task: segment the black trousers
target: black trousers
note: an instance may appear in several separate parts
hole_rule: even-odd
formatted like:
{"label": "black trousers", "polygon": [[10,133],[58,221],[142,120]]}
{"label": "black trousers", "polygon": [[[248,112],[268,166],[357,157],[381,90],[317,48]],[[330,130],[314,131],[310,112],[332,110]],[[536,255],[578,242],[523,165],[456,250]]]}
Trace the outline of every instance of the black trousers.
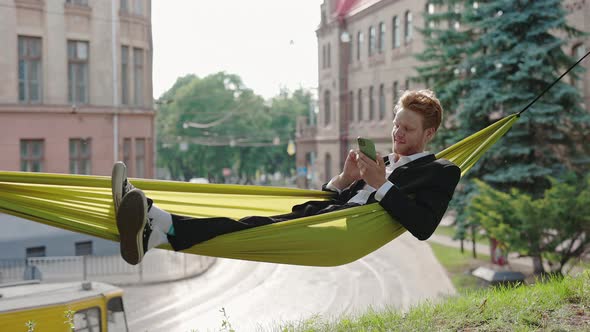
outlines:
{"label": "black trousers", "polygon": [[321,214],[361,205],[356,203],[342,203],[334,201],[311,201],[301,205],[295,206],[291,213],[267,217],[263,216],[250,216],[242,218],[238,220],[224,217],[204,218],[196,218],[171,214],[175,235],[168,235],[168,240],[174,250],[178,251],[186,249],[220,235],[260,226],[308,216]]}

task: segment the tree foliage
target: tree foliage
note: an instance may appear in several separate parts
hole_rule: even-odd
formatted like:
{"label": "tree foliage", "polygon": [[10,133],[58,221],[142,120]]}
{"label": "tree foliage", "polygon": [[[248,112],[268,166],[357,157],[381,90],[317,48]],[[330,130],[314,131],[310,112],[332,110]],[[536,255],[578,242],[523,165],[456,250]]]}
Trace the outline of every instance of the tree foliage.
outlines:
{"label": "tree foliage", "polygon": [[524,256],[530,256],[534,258],[536,274],[544,272],[543,261],[548,264],[552,272],[563,272],[563,268],[571,259],[579,257],[590,251],[590,176],[586,177],[583,181],[579,181],[575,175],[571,176],[561,182],[551,178],[546,179],[553,185],[539,198],[535,198],[531,195],[514,188],[508,192],[502,192],[481,181],[475,180],[478,190],[478,194],[474,196],[467,210],[470,218],[477,219],[490,236],[499,240],[511,252],[517,252]]}
{"label": "tree foliage", "polygon": [[[422,30],[427,48],[417,58],[423,62],[418,68],[419,78],[433,88],[443,103],[446,119],[441,142],[447,145],[483,128],[502,117],[519,111],[577,60],[568,55],[572,38],[582,34],[567,24],[566,15],[560,0],[491,0],[479,1],[437,0],[432,2],[438,9],[433,13],[425,13],[426,27]],[[583,71],[579,67],[571,76],[557,84],[530,109],[526,112],[510,131],[475,165],[461,182],[459,191],[452,205],[459,211],[458,222],[460,231],[469,226],[477,227],[478,219],[467,219],[464,213],[474,187],[470,179],[481,178],[494,187],[506,191],[515,187],[537,198],[550,186],[547,175],[558,177],[571,170],[584,175],[590,164],[589,152],[583,143],[583,131],[588,127],[589,119],[588,112],[582,108],[581,92],[569,83]]]}
{"label": "tree foliage", "polygon": [[287,146],[289,139],[294,138],[296,117],[306,113],[311,95],[301,90],[296,91],[291,95],[285,91],[268,102],[246,87],[239,76],[221,72],[202,78],[192,75],[182,77],[157,101],[161,105],[157,118],[158,144],[158,165],[168,169],[173,179],[180,180],[187,180],[193,177],[205,177],[217,182],[225,182],[228,178],[223,176],[223,168],[232,169],[233,178],[242,183],[251,183],[258,172],[270,173],[279,172],[287,176],[293,172],[295,167],[294,156],[287,155]]}

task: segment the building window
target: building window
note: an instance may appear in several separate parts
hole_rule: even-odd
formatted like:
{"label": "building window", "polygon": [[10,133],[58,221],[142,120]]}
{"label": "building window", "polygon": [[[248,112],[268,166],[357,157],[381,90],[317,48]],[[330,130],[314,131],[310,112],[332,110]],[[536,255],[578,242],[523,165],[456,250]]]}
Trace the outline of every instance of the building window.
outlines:
{"label": "building window", "polygon": [[141,178],[145,178],[146,160],[146,146],[144,138],[135,138],[135,166],[136,172],[135,176]]}
{"label": "building window", "polygon": [[78,41],[68,41],[67,45],[68,57],[68,99],[71,104],[88,104],[88,50],[89,49],[88,42]]}
{"label": "building window", "polygon": [[128,0],[120,0],[120,11],[126,13],[129,11],[129,5]]}
{"label": "building window", "polygon": [[358,114],[357,119],[358,121],[362,121],[363,119],[363,108],[362,93],[362,89],[360,89],[358,90],[357,99],[358,102],[357,109]]}
{"label": "building window", "polygon": [[332,159],[330,154],[328,153],[326,153],[325,158],[325,174],[326,182],[330,180],[332,177],[331,171],[332,167]]}
{"label": "building window", "polygon": [[18,36],[18,53],[19,97],[19,101],[25,103],[39,103],[42,98],[42,49],[41,38]]}
{"label": "building window", "polygon": [[374,119],[374,89],[372,85],[369,90],[369,121],[375,120]]}
{"label": "building window", "polygon": [[407,79],[405,81],[405,89],[406,91],[410,89],[410,81],[411,80]]}
{"label": "building window", "polygon": [[34,139],[32,140],[20,140],[21,160],[21,171],[26,172],[43,172],[44,152],[44,140],[40,139]]}
{"label": "building window", "polygon": [[330,91],[325,91],[324,96],[324,124],[325,126],[329,125],[330,121],[331,121],[330,96]]}
{"label": "building window", "polygon": [[91,139],[77,139],[69,139],[70,171],[71,174],[83,174],[87,175],[91,174]]}
{"label": "building window", "polygon": [[134,14],[142,16],[144,13],[144,7],[143,0],[135,0],[134,3]]}
{"label": "building window", "polygon": [[353,48],[354,43],[352,34],[350,34],[350,40],[348,44],[349,46],[349,63],[352,63],[354,58],[354,46]]}
{"label": "building window", "polygon": [[124,138],[123,143],[123,161],[127,166],[130,173],[129,175],[132,176],[131,171],[133,170],[131,166],[132,158],[131,152],[132,143],[132,139],[130,138]]}
{"label": "building window", "polygon": [[97,307],[82,310],[75,312],[73,319],[74,326],[73,331],[102,331],[101,326],[101,318],[100,309]]}
{"label": "building window", "polygon": [[88,6],[88,0],[66,0],[66,3],[71,4],[83,6]]}
{"label": "building window", "polygon": [[134,104],[138,106],[143,106],[143,95],[144,69],[143,71],[144,65],[144,61],[143,50],[139,48],[133,48],[134,66]]}
{"label": "building window", "polygon": [[357,60],[360,60],[361,56],[362,45],[363,41],[363,33],[359,31],[357,34]]}
{"label": "building window", "polygon": [[435,5],[432,3],[428,2],[426,5],[425,12],[427,13],[426,17],[427,19],[424,21],[428,22],[428,19],[430,20],[426,27],[431,28],[431,29],[436,27],[437,25],[430,15],[435,15]]}
{"label": "building window", "polygon": [[385,85],[381,84],[379,90],[379,120],[383,120],[385,116],[385,97],[384,86]]}
{"label": "building window", "polygon": [[326,67],[326,45],[322,45],[322,58],[321,65],[322,69],[325,69]]}
{"label": "building window", "polygon": [[353,121],[354,115],[354,95],[353,91],[351,91],[349,92],[348,105],[348,119],[349,121]]}
{"label": "building window", "polygon": [[369,29],[369,39],[368,52],[368,56],[372,56],[374,53],[375,48],[376,50],[376,34],[375,27],[371,26]]}
{"label": "building window", "polygon": [[329,69],[332,65],[332,52],[330,50],[332,49],[331,44],[328,43],[328,67]]}
{"label": "building window", "polygon": [[121,49],[121,104],[126,105],[129,103],[129,70],[128,66],[129,60],[129,46],[122,46]]}
{"label": "building window", "polygon": [[93,253],[92,241],[85,241],[81,242],[76,242],[75,245],[75,256],[85,256],[92,255]]}
{"label": "building window", "polygon": [[394,16],[392,22],[392,48],[398,48],[400,45],[400,27],[399,20],[398,16]]}
{"label": "building window", "polygon": [[[584,95],[584,91],[585,73],[580,73],[578,78],[576,78],[572,76],[572,86],[573,84],[583,97]],[[583,57],[586,53],[586,49],[584,45],[582,44],[577,44],[572,48],[572,52],[573,56],[576,61]]]}
{"label": "building window", "polygon": [[393,99],[392,97],[394,107],[395,109],[395,105],[398,103],[399,93],[399,85],[398,81],[394,81],[393,84],[392,93],[393,91]]}
{"label": "building window", "polygon": [[456,3],[454,4],[449,5],[449,11],[452,12],[452,13],[448,22],[450,30],[451,29],[460,30],[460,25],[459,18],[461,14],[461,7]]}
{"label": "building window", "polygon": [[381,53],[382,53],[385,47],[385,40],[386,28],[385,23],[381,22],[379,25],[379,33],[378,52]]}
{"label": "building window", "polygon": [[409,43],[412,39],[413,32],[412,23],[412,15],[410,11],[406,11],[405,16],[405,30],[404,28],[405,33],[404,37],[405,39],[405,43]]}
{"label": "building window", "polygon": [[26,258],[41,257],[45,257],[46,255],[46,247],[44,246],[38,246],[36,247],[32,247],[26,248]]}

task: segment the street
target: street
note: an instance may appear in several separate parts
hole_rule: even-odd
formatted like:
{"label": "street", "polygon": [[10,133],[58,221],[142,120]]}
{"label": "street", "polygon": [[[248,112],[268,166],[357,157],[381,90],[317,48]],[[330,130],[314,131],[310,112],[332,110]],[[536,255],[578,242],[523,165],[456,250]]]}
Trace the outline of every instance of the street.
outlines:
{"label": "street", "polygon": [[[296,266],[223,259],[219,259],[210,270],[198,277],[178,282],[125,288],[124,300],[130,331],[221,331],[223,321],[228,321],[236,331],[269,330],[277,327],[283,322],[294,324],[317,315],[329,320],[343,313],[355,315],[370,308],[379,309],[388,307],[404,310],[426,299],[434,299],[456,293],[444,270],[435,258],[427,243],[418,241],[408,232],[362,259],[346,265],[331,268]],[[220,311],[224,307],[227,318]]]}

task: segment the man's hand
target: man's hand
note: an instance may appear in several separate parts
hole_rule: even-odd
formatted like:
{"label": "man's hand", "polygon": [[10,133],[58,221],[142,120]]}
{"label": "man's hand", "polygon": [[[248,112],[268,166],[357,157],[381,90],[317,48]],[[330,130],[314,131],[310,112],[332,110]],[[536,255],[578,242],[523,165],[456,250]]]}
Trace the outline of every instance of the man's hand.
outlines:
{"label": "man's hand", "polygon": [[367,156],[361,152],[359,152],[357,162],[357,166],[360,172],[360,175],[363,180],[372,187],[378,190],[387,180],[385,176],[386,172],[385,163],[384,165],[383,159],[379,153],[377,153],[376,160],[375,162]]}
{"label": "man's hand", "polygon": [[357,165],[357,155],[361,152],[350,150],[345,161],[344,167],[342,172],[332,183],[333,185],[342,190],[349,186],[355,181],[359,180],[361,177],[360,171]]}

